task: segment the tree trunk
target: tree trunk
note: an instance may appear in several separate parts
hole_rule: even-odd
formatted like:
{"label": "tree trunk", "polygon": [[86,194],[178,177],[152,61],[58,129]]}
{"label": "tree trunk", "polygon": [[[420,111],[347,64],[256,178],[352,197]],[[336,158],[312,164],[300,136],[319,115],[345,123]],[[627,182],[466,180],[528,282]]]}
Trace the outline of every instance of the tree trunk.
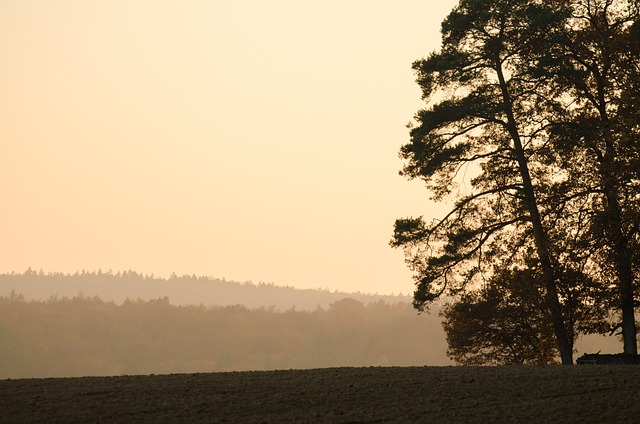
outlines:
{"label": "tree trunk", "polygon": [[526,206],[528,210],[533,229],[534,239],[544,278],[547,304],[549,309],[563,365],[573,365],[573,344],[568,334],[557,290],[556,276],[553,268],[548,246],[548,237],[541,220],[526,157],[513,112],[512,103],[508,90],[507,84],[502,71],[501,61],[498,59],[496,63],[496,69],[505,107],[505,112],[507,116],[510,135],[514,144],[514,148],[523,185]]}
{"label": "tree trunk", "polygon": [[619,200],[619,185],[616,180],[617,169],[616,164],[616,158],[617,154],[614,143],[610,120],[606,108],[605,88],[607,83],[604,78],[597,74],[598,92],[598,104],[596,104],[604,130],[603,137],[606,146],[604,155],[600,155],[600,170],[606,201],[605,214],[607,221],[605,231],[606,236],[613,251],[613,259],[616,269],[618,282],[619,304],[622,314],[622,329],[624,354],[637,355],[637,333],[635,321],[635,306],[633,280],[634,276],[631,261],[631,254],[628,240],[624,233],[622,218],[622,210]]}
{"label": "tree trunk", "polygon": [[545,283],[546,294],[546,298],[561,356],[562,365],[569,365],[573,364],[573,344],[568,334],[557,290],[556,278],[552,264],[548,247],[548,239],[542,224],[537,205],[537,203],[523,149],[519,137],[515,137],[514,141],[515,149],[517,156],[525,194],[525,202],[528,209],[533,229],[537,253],[539,257]]}
{"label": "tree trunk", "polygon": [[637,333],[635,321],[635,308],[633,278],[633,273],[631,263],[631,258],[627,239],[623,233],[621,208],[618,200],[616,187],[610,178],[605,178],[604,186],[607,202],[606,212],[607,220],[607,227],[606,231],[612,247],[617,272],[618,284],[618,288],[620,299],[620,307],[622,314],[622,331],[624,347],[624,354],[637,355]]}
{"label": "tree trunk", "polygon": [[[622,214],[622,208],[619,201],[620,186],[617,180],[618,170],[616,166],[617,153],[612,127],[607,108],[609,102],[607,94],[615,92],[615,88],[611,84],[611,62],[615,49],[610,51],[612,39],[607,38],[607,44],[603,45],[599,57],[602,63],[594,62],[594,66],[590,69],[595,80],[597,92],[591,98],[591,102],[598,112],[603,130],[602,138],[605,143],[605,155],[599,154],[596,147],[596,155],[600,162],[600,172],[606,201],[605,214],[607,221],[605,228],[605,235],[613,252],[613,260],[615,264],[618,282],[619,304],[622,314],[622,330],[624,349],[624,354],[637,355],[637,337],[635,319],[635,306],[633,281],[634,277],[631,261],[631,253],[628,240],[624,230]],[[611,29],[607,15],[606,5],[602,13],[606,32]],[[597,33],[603,30],[593,18],[591,22],[592,28]],[[603,33],[603,38],[608,35]]]}

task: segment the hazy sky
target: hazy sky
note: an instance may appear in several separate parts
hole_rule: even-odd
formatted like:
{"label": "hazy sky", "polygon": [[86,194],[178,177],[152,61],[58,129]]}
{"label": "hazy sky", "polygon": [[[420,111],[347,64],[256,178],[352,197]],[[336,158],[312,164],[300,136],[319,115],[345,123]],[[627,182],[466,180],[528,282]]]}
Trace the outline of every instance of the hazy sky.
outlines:
{"label": "hazy sky", "polygon": [[419,182],[408,182],[397,174],[402,164],[396,153],[408,139],[407,124],[422,103],[410,64],[440,46],[439,24],[454,5],[454,1],[329,0],[308,2],[296,0],[0,0],[0,272],[23,271],[29,267],[51,271],[132,269],[149,275],[193,274],[300,287],[386,293],[411,293],[414,285],[401,253],[388,246],[396,217],[440,215]]}

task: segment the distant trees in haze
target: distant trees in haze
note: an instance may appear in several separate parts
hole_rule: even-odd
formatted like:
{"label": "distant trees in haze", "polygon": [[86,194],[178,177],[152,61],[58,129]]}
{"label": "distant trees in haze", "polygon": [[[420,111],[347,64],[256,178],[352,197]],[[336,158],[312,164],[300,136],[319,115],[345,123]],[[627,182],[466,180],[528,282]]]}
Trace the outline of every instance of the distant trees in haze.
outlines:
{"label": "distant trees in haze", "polygon": [[353,366],[444,364],[446,343],[434,318],[429,321],[417,315],[409,303],[388,304],[382,301],[368,304],[347,298],[334,302],[326,309],[277,311],[270,308],[251,309],[241,305],[218,307],[172,305],[167,297],[147,301],[128,300],[119,305],[93,297],[53,298],[43,301],[28,301],[15,293],[0,300],[0,378],[45,377],[256,370]]}
{"label": "distant trees in haze", "polygon": [[610,311],[618,314],[626,353],[637,354],[634,302],[640,271],[640,107],[638,101],[640,73],[639,1],[635,0],[596,0],[547,2],[534,0],[461,0],[442,24],[442,49],[413,64],[427,106],[418,112],[410,131],[410,142],[401,148],[406,178],[423,180],[435,201],[454,200],[452,210],[441,219],[406,218],[397,220],[392,245],[404,249],[409,267],[415,271],[416,287],[413,304],[420,310],[443,295],[453,299],[444,315],[451,356],[462,363],[547,362],[558,354],[565,365],[573,362],[574,340],[581,334],[610,332]]}

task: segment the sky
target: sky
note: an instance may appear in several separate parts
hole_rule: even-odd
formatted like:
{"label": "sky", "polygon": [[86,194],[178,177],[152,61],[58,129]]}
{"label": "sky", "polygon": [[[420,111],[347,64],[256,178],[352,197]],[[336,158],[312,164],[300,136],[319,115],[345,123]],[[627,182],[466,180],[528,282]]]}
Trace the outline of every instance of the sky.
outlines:
{"label": "sky", "polygon": [[190,274],[297,287],[386,294],[411,293],[415,287],[401,251],[389,247],[395,219],[409,216],[440,217],[443,208],[431,202],[423,184],[400,177],[399,147],[409,141],[406,125],[423,105],[411,64],[440,46],[440,23],[456,3],[452,1],[300,0],[58,0],[0,0],[0,253],[0,272],[35,270],[71,273],[81,270],[130,270],[158,276]]}

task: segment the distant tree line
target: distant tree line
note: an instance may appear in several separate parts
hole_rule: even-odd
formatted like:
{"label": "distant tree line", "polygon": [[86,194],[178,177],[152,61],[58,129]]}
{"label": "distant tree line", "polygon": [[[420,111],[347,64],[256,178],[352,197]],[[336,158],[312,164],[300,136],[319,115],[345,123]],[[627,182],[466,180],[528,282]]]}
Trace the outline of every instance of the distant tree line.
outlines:
{"label": "distant tree line", "polygon": [[36,271],[29,269],[24,272],[15,272],[0,274],[0,295],[8,296],[13,290],[24,295],[26,299],[46,300],[51,296],[72,297],[80,293],[90,297],[97,296],[104,300],[112,300],[119,304],[127,299],[139,299],[147,300],[168,297],[173,305],[189,305],[198,304],[223,306],[241,304],[250,308],[269,307],[284,311],[294,306],[298,309],[313,310],[319,307],[328,308],[331,303],[348,297],[367,303],[383,300],[388,303],[408,302],[411,298],[407,295],[384,295],[364,293],[349,293],[324,289],[301,289],[261,282],[237,282],[215,277],[173,274],[166,278],[153,275],[145,275],[132,270],[122,271],[81,271],[70,273]]}
{"label": "distant tree line", "polygon": [[451,354],[459,363],[551,362],[558,356],[564,365],[573,363],[574,343],[581,334],[621,332],[624,354],[637,355],[636,299],[640,276],[640,2],[636,0],[461,0],[442,23],[442,48],[413,64],[425,104],[410,125],[410,142],[401,148],[404,177],[423,180],[434,201],[451,201],[451,210],[437,219],[405,218],[396,221],[392,245],[404,249],[408,265],[415,273],[414,306],[421,310],[436,299],[447,297],[450,302],[443,315]]}
{"label": "distant tree line", "polygon": [[357,366],[443,364],[446,343],[434,318],[428,319],[417,315],[409,303],[389,304],[381,301],[367,304],[347,298],[332,303],[329,308],[307,311],[292,309],[282,312],[269,308],[250,309],[243,306],[212,307],[171,305],[167,297],[149,301],[128,300],[120,304],[104,301],[96,297],[51,298],[44,301],[28,301],[13,292],[9,297],[0,297],[0,378],[171,373]]}

